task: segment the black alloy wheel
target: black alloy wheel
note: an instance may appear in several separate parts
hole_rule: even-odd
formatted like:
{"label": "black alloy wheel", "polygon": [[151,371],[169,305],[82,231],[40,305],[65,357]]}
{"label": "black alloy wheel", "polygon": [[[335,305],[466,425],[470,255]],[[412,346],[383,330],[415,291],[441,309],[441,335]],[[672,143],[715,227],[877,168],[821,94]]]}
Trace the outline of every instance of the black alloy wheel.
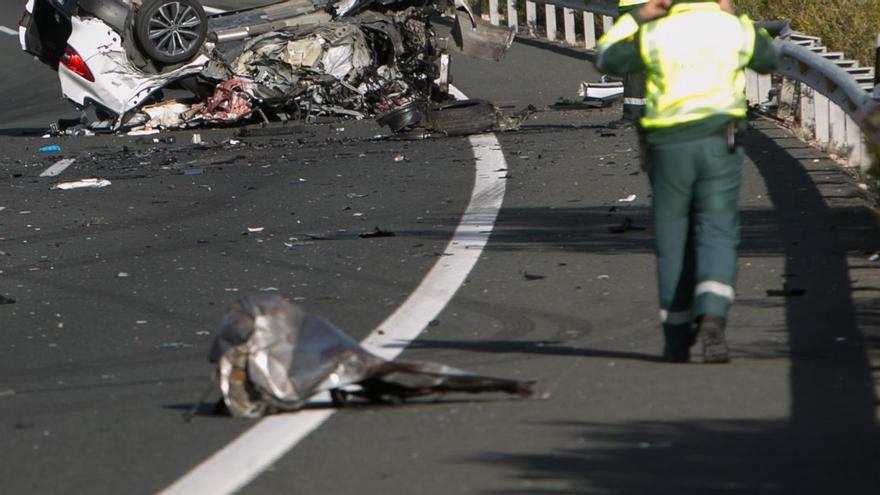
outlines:
{"label": "black alloy wheel", "polygon": [[207,32],[207,15],[198,0],[145,0],[136,15],[135,26],[135,34],[140,47],[149,58],[161,64],[174,64],[184,62],[194,57],[204,43]]}

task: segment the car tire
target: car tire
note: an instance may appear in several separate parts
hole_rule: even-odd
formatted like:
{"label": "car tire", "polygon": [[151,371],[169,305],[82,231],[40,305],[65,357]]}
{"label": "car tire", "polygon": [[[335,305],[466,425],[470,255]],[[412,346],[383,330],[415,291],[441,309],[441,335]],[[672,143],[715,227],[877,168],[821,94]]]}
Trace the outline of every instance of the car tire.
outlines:
{"label": "car tire", "polygon": [[145,0],[136,14],[134,30],[137,41],[146,56],[158,63],[166,65],[181,63],[193,58],[202,46],[207,34],[207,15],[198,0]]}

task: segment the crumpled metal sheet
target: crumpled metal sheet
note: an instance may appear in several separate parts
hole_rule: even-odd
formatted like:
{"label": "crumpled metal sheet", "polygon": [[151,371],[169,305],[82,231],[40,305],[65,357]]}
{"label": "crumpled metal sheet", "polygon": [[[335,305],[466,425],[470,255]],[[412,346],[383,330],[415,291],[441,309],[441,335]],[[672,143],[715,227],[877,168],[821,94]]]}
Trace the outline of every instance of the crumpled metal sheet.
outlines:
{"label": "crumpled metal sheet", "polygon": [[378,114],[415,99],[429,99],[435,73],[435,36],[424,9],[408,8],[400,11],[383,13],[367,10],[356,15],[341,17],[317,26],[299,26],[287,30],[275,31],[258,36],[246,42],[240,53],[227,66],[234,76],[254,83],[264,108],[277,113],[304,115],[336,114],[362,116]]}
{"label": "crumpled metal sheet", "polygon": [[233,122],[248,118],[254,112],[255,87],[253,83],[238,78],[234,78],[217,85],[213,96],[208,97],[202,115],[205,121],[214,123]]}
{"label": "crumpled metal sheet", "polygon": [[309,314],[277,295],[265,295],[243,298],[225,317],[211,349],[209,360],[217,366],[216,375],[223,400],[231,414],[236,417],[260,417],[269,413],[301,409],[312,396],[329,390],[336,401],[344,402],[352,396],[375,401],[391,401],[444,392],[486,392],[497,391],[523,395],[531,395],[531,383],[477,375],[441,364],[422,362],[391,362],[371,353],[331,323]]}

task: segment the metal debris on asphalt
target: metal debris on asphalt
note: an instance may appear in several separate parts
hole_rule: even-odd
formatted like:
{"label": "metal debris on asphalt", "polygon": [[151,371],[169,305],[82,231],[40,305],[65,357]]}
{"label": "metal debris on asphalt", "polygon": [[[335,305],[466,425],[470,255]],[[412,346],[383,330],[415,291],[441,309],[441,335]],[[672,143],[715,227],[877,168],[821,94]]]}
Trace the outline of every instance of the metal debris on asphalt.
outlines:
{"label": "metal debris on asphalt", "polygon": [[215,375],[225,407],[233,417],[259,418],[267,414],[301,409],[315,394],[328,391],[335,404],[341,406],[359,400],[375,403],[398,403],[410,398],[449,392],[501,392],[529,396],[532,392],[532,382],[482,376],[441,364],[413,361],[388,361],[370,352],[331,323],[309,314],[277,295],[259,295],[241,299],[225,317],[209,354],[209,360],[216,366]]}

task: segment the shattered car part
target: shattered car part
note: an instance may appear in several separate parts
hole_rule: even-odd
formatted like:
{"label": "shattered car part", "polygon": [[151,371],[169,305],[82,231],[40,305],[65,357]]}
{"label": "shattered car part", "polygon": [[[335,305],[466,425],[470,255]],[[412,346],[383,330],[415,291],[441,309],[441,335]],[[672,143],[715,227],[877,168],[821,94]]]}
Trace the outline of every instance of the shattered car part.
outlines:
{"label": "shattered car part", "polygon": [[583,97],[586,101],[602,101],[611,100],[623,97],[624,88],[622,82],[602,82],[596,83],[582,82],[578,92],[579,96]]}
{"label": "shattered car part", "polygon": [[243,299],[226,315],[209,355],[210,362],[216,365],[216,375],[225,405],[233,416],[255,418],[271,413],[301,409],[311,397],[321,392],[330,392],[336,404],[345,404],[352,396],[375,402],[394,402],[425,395],[448,392],[503,392],[527,396],[531,394],[531,382],[485,377],[440,364],[421,362],[391,362],[371,353],[329,322],[308,314],[277,295],[262,295]]}
{"label": "shattered car part", "polygon": [[[79,107],[94,106],[114,119],[113,129],[131,125],[129,120],[139,107],[162,100],[161,89],[174,85],[182,86],[204,99],[217,84],[239,76],[257,84],[261,107],[284,120],[291,116],[336,115],[363,117],[386,112],[415,100],[438,99],[448,88],[449,58],[438,46],[429,17],[440,10],[430,1],[380,0],[342,0],[332,5],[328,0],[279,0],[268,6],[247,7],[232,13],[204,17],[199,0],[68,0],[62,3],[49,0],[29,0],[19,31],[22,48],[58,70],[64,96]],[[470,16],[469,25],[478,22]],[[180,37],[169,36],[177,30]]]}
{"label": "shattered car part", "polygon": [[456,49],[462,53],[473,57],[488,60],[501,61],[512,44],[515,37],[515,31],[513,27],[507,27],[495,26],[479,17],[475,16],[468,2],[464,0],[455,0],[455,8],[456,22],[453,27],[452,34]]}
{"label": "shattered car part", "polygon": [[254,94],[257,85],[253,83],[236,78],[217,85],[214,95],[208,98],[202,116],[207,122],[233,122],[248,118],[252,113],[256,98]]}

